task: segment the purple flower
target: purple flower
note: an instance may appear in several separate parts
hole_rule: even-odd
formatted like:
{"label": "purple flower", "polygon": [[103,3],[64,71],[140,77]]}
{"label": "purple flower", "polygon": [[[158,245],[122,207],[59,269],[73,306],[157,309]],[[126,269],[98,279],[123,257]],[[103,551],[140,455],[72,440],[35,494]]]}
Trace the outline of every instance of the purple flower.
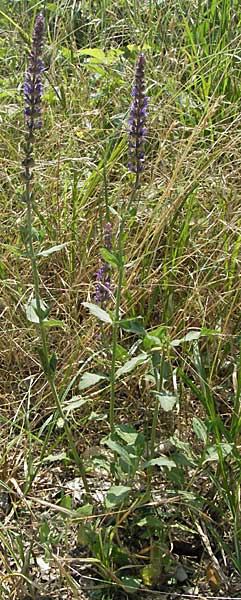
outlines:
{"label": "purple flower", "polygon": [[[105,308],[110,300],[111,294],[111,267],[109,263],[103,260],[101,260],[99,269],[96,274],[95,303],[101,305],[101,307]],[[104,233],[104,247],[111,252],[112,250],[112,229],[111,225],[108,221],[105,226]]]}
{"label": "purple flower", "polygon": [[144,74],[145,58],[143,54],[141,53],[138,58],[136,68],[135,77],[135,81],[132,94],[133,100],[130,112],[129,121],[129,161],[128,166],[130,171],[136,173],[141,173],[144,169],[144,142],[146,134],[146,129],[145,125],[147,116],[148,98],[145,94],[145,85]]}
{"label": "purple flower", "polygon": [[39,129],[42,125],[41,116],[41,108],[42,86],[41,77],[44,70],[42,59],[43,44],[44,24],[44,18],[40,13],[36,18],[34,28],[31,51],[30,55],[28,68],[25,79],[24,87],[25,109],[25,113],[26,121],[30,135],[35,129]]}

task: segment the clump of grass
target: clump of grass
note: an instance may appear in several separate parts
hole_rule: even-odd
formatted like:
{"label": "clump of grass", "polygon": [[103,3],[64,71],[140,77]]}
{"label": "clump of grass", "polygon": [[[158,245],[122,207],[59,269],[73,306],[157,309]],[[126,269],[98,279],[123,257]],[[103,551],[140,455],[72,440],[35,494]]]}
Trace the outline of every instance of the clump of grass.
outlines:
{"label": "clump of grass", "polygon": [[[230,596],[235,593],[236,577],[241,570],[240,545],[240,342],[239,338],[240,308],[239,270],[240,258],[239,155],[240,133],[238,126],[240,92],[237,79],[238,33],[238,3],[214,2],[189,11],[189,3],[136,3],[84,2],[80,9],[77,3],[60,1],[46,5],[45,83],[43,97],[43,127],[37,141],[34,166],[28,163],[32,156],[31,140],[26,140],[24,184],[20,179],[19,151],[24,133],[21,99],[25,67],[23,43],[29,48],[37,7],[22,1],[4,3],[0,13],[3,27],[3,90],[0,94],[3,135],[3,165],[0,275],[1,279],[1,355],[2,439],[0,509],[2,518],[0,530],[1,598],[35,596],[47,590],[51,598],[69,593],[79,598],[88,576],[100,580],[90,594],[113,597],[138,591],[175,589],[189,578],[202,594],[210,583],[216,595],[226,590]],[[139,183],[140,169],[128,172],[128,111],[135,61],[142,51],[146,57],[146,92],[150,99],[147,138],[145,142],[146,166]],[[108,293],[100,307],[95,302],[97,272],[100,258],[108,267],[104,287]],[[131,141],[131,152],[135,167],[143,162],[142,149]],[[85,501],[78,467],[90,491]],[[102,233],[111,221],[111,246]],[[202,575],[199,579],[190,556],[199,561]],[[132,112],[131,132],[137,142],[136,119]],[[34,172],[34,192],[28,188]],[[22,203],[23,184],[26,196]]]}

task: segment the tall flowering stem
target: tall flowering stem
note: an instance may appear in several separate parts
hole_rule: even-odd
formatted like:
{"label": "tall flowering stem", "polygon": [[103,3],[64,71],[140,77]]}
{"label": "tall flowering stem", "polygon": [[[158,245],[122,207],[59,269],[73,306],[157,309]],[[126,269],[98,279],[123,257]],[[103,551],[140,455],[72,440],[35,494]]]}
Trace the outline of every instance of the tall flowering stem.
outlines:
{"label": "tall flowering stem", "polygon": [[[21,229],[28,257],[31,263],[34,285],[35,297],[31,304],[36,314],[34,321],[37,325],[38,329],[40,345],[38,351],[43,370],[55,401],[57,410],[63,420],[65,429],[65,433],[76,464],[78,466],[86,492],[88,493],[88,484],[82,460],[77,452],[71,431],[65,417],[55,383],[55,372],[57,359],[55,354],[49,355],[45,324],[48,313],[45,303],[41,300],[38,267],[38,254],[35,250],[34,237],[34,233],[32,225],[33,203],[33,195],[31,187],[33,178],[34,156],[33,158],[34,144],[36,147],[35,132],[41,128],[42,124],[41,117],[42,85],[42,76],[44,69],[42,58],[44,31],[44,18],[41,14],[36,17],[33,34],[31,51],[24,86],[25,113],[26,131],[24,149],[24,159],[22,163],[24,170],[22,174],[25,184],[25,192],[23,198],[26,203],[27,210],[26,221],[26,227]],[[49,431],[44,443],[39,462],[39,466],[30,476],[27,487],[29,489],[37,473],[42,461],[52,429],[50,426]]]}
{"label": "tall flowering stem", "polygon": [[121,216],[118,235],[118,246],[117,250],[118,262],[118,280],[116,294],[115,318],[113,323],[112,338],[112,357],[110,375],[110,428],[112,434],[114,430],[115,394],[116,380],[116,363],[119,331],[121,296],[124,277],[125,264],[124,257],[123,241],[125,228],[130,214],[130,210],[133,205],[135,215],[137,200],[137,195],[140,185],[140,176],[144,169],[144,142],[146,134],[146,119],[147,115],[148,99],[145,93],[145,58],[142,52],[138,58],[135,73],[135,79],[132,94],[133,99],[130,111],[129,120],[129,137],[128,141],[129,151],[129,159],[128,166],[130,171],[135,174],[135,180],[133,189],[127,204]]}
{"label": "tall flowering stem", "polygon": [[34,159],[33,155],[35,138],[34,131],[40,128],[42,124],[40,118],[41,110],[42,88],[41,77],[44,69],[42,59],[44,28],[44,19],[42,15],[37,15],[35,22],[32,44],[28,67],[25,78],[24,89],[26,130],[24,150],[24,159],[21,165],[24,167],[23,178],[25,182],[25,190],[24,197],[27,207],[27,223],[24,241],[27,249],[27,254],[31,261],[34,282],[36,311],[39,321],[44,356],[48,356],[46,336],[43,324],[43,313],[39,287],[39,278],[37,264],[37,257],[34,248],[34,242],[32,225],[33,195],[31,189],[31,183],[33,179],[33,175]]}

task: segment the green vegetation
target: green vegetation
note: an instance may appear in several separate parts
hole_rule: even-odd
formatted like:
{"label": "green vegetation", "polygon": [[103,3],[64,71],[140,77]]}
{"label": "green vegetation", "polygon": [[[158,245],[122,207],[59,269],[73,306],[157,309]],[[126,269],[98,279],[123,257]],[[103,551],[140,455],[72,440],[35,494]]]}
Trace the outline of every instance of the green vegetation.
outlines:
{"label": "green vegetation", "polygon": [[[240,248],[241,244],[240,113],[241,12],[239,0],[158,0],[76,1],[0,0],[0,101],[1,137],[0,376],[0,599],[112,599],[162,597],[177,593],[182,599],[212,596],[240,597],[241,553],[240,496],[241,468],[241,335]],[[41,12],[45,18],[42,128],[36,135],[33,151],[26,137],[23,88],[36,16]],[[144,171],[138,176],[128,170],[128,123],[137,58],[142,51],[145,56],[145,84],[149,101]],[[102,265],[109,265],[110,300],[96,304],[96,274]],[[33,152],[35,165],[27,166]],[[30,186],[27,173],[34,173]]]}

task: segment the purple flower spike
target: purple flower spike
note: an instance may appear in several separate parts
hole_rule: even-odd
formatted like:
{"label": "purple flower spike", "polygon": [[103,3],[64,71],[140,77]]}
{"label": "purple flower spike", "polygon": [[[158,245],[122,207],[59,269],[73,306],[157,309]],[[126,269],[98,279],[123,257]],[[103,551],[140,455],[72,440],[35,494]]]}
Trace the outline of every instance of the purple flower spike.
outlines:
{"label": "purple flower spike", "polygon": [[41,109],[42,87],[41,76],[44,70],[42,59],[44,26],[44,18],[41,14],[36,17],[34,28],[29,64],[25,79],[24,87],[25,109],[26,124],[27,124],[29,130],[29,134],[32,134],[35,129],[39,129],[42,124],[40,117],[41,113]]}
{"label": "purple flower spike", "polygon": [[145,83],[144,74],[145,58],[143,54],[141,53],[138,58],[136,68],[135,77],[135,81],[132,93],[133,100],[130,112],[129,121],[129,161],[128,166],[130,171],[136,173],[141,173],[144,169],[144,142],[146,135],[146,130],[145,126],[147,114],[148,102],[148,98],[145,94]]}
{"label": "purple flower spike", "polygon": [[[110,264],[103,260],[101,260],[99,268],[96,274],[96,282],[95,295],[94,299],[96,304],[99,304],[102,308],[106,307],[110,299],[111,295],[111,268]],[[104,233],[104,247],[111,252],[112,250],[112,226],[108,221],[105,226]]]}
{"label": "purple flower spike", "polygon": [[33,34],[31,51],[30,53],[28,69],[26,73],[24,85],[23,89],[25,102],[25,107],[24,111],[27,130],[25,138],[26,142],[24,148],[24,159],[21,164],[24,168],[22,175],[25,181],[29,181],[33,178],[32,169],[34,165],[33,151],[34,147],[34,131],[42,128],[41,111],[42,87],[41,77],[44,69],[42,60],[44,25],[44,18],[41,14],[36,17]]}

